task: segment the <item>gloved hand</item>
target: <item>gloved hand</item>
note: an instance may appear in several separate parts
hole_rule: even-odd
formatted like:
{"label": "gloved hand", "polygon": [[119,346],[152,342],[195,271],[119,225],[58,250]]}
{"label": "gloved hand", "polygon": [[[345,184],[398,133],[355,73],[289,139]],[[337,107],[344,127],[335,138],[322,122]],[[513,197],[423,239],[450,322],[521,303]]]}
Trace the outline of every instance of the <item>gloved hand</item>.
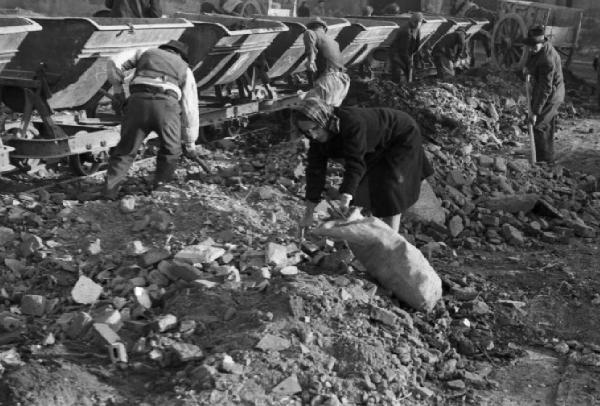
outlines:
{"label": "gloved hand", "polygon": [[184,144],[183,149],[183,154],[186,158],[191,160],[195,162],[202,167],[202,168],[207,174],[211,174],[211,170],[201,157],[196,149],[194,144]]}
{"label": "gloved hand", "polygon": [[350,204],[352,200],[352,195],[346,193],[342,193],[339,200],[340,202],[339,206],[342,211],[348,212],[350,207]]}
{"label": "gloved hand", "polygon": [[195,145],[194,145],[187,144],[183,146],[183,155],[187,158],[194,161],[199,161],[197,160],[201,159],[198,153],[195,148]]}
{"label": "gloved hand", "polygon": [[114,112],[121,115],[126,102],[126,98],[124,93],[114,93],[112,96],[111,101],[111,105]]}

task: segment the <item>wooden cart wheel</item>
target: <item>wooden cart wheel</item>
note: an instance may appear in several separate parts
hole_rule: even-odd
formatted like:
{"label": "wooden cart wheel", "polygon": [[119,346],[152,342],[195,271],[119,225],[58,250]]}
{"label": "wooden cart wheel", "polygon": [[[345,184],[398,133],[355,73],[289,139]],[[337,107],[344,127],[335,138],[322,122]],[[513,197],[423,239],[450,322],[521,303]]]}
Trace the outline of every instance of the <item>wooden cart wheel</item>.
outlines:
{"label": "wooden cart wheel", "polygon": [[527,27],[521,16],[517,14],[512,13],[504,16],[496,23],[492,36],[492,55],[495,63],[501,70],[521,70],[525,65],[529,52],[527,47],[520,42],[527,36]]}

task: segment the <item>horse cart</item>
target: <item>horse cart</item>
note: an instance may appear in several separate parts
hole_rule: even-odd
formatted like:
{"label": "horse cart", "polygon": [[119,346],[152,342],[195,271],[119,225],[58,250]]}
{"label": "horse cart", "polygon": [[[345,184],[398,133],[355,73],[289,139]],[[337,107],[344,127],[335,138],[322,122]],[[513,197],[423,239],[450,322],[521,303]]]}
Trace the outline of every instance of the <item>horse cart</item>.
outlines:
{"label": "horse cart", "polygon": [[546,36],[560,54],[564,65],[568,67],[577,48],[580,33],[583,14],[583,10],[574,8],[534,2],[511,0],[501,0],[499,6],[499,17],[492,34],[492,56],[495,63],[502,70],[520,70],[525,66],[529,53],[527,46],[523,45],[523,40],[527,35],[528,29],[539,24],[544,27]]}

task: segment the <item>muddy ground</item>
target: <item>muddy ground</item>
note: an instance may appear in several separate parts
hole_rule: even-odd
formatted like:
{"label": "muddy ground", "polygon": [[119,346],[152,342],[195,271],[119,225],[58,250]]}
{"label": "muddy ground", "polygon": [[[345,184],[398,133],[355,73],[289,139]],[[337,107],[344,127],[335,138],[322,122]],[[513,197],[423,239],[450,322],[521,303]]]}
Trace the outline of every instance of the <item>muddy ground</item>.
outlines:
{"label": "muddy ground", "polygon": [[[0,405],[287,405],[298,404],[323,405],[600,405],[600,262],[598,238],[565,238],[559,243],[534,242],[521,245],[482,246],[470,249],[455,239],[446,240],[449,248],[438,251],[428,258],[444,281],[444,302],[429,316],[404,306],[358,268],[333,259],[319,264],[301,255],[298,275],[282,276],[273,267],[268,280],[260,267],[243,266],[262,255],[267,242],[300,245],[296,224],[302,209],[302,147],[277,124],[262,120],[254,123],[247,137],[211,146],[206,160],[221,175],[216,178],[205,175],[196,165],[184,161],[174,184],[149,195],[140,179],[150,176],[151,165],[135,172],[127,190],[135,197],[135,211],[123,212],[121,202],[77,202],[75,195],[98,184],[96,180],[47,188],[50,193],[15,194],[40,185],[23,177],[3,179],[4,226],[38,235],[45,241],[41,251],[21,261],[24,267],[14,270],[5,260],[17,258],[15,244],[2,248],[2,310],[19,316],[22,295],[37,294],[57,301],[40,316],[23,315],[23,328],[0,332],[0,353],[14,349],[22,362],[6,364],[0,388]],[[205,264],[198,277],[215,283],[211,287],[180,281],[166,281],[148,309],[140,309],[124,279],[146,278],[150,291],[152,267],[132,269],[138,259],[129,255],[129,244],[136,239],[148,247],[165,247],[172,253],[208,238],[214,239],[233,259]],[[585,113],[561,120],[557,143],[558,162],[566,168],[600,177],[600,118],[590,97],[583,96],[574,105]],[[104,345],[88,334],[76,337],[67,335],[58,322],[65,313],[84,311],[91,314],[118,301],[131,317],[118,332],[128,348],[129,363],[112,363]],[[69,295],[80,275],[88,275],[105,288],[97,303],[80,306]],[[452,336],[452,325],[470,319],[476,350],[466,351]],[[181,323],[177,329],[165,332],[149,332],[147,327],[163,314],[174,314]],[[173,342],[192,344],[201,351],[188,360],[177,359],[165,348],[173,348]],[[9,222],[9,208],[27,207],[43,219]],[[265,350],[257,349],[257,343],[269,334],[281,338]],[[232,263],[242,273],[239,281],[220,271]],[[524,132],[513,150],[497,149],[497,154],[512,154],[528,142]],[[456,286],[476,292],[467,302],[460,298]],[[483,301],[486,310],[479,313],[465,305]],[[290,377],[300,388],[280,387]],[[394,314],[393,324],[375,314]],[[330,258],[344,248],[328,246]],[[225,368],[225,358],[231,356],[234,367]],[[192,330],[183,329],[183,321],[194,324]],[[450,364],[455,365],[451,374],[443,369]],[[101,251],[90,249],[99,240]],[[309,236],[318,246],[324,241]]]}

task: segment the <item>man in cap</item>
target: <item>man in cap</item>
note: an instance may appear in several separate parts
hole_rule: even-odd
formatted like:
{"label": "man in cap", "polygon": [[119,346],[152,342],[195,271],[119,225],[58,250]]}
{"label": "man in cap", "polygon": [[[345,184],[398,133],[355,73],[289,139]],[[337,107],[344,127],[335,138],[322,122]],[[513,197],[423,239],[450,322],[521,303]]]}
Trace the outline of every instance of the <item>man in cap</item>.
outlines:
{"label": "man in cap", "polygon": [[110,16],[119,18],[123,17],[130,18],[160,18],[162,15],[162,8],[159,0],[105,0],[105,6],[111,10]]}
{"label": "man in cap", "polygon": [[153,131],[158,135],[159,145],[153,188],[172,180],[177,163],[182,153],[182,142],[184,149],[184,155],[190,159],[199,160],[195,146],[199,131],[199,121],[198,98],[195,78],[187,63],[188,46],[179,41],[172,40],[158,47],[137,52],[133,57],[121,62],[109,61],[109,81],[113,86],[115,100],[124,100],[123,83],[124,71],[136,69],[129,86],[130,96],[125,107],[121,125],[121,138],[117,146],[111,151],[104,192],[106,198],[115,199],[123,183],[141,145],[149,133]]}
{"label": "man in cap", "polygon": [[407,82],[411,82],[415,56],[419,50],[420,40],[420,28],[424,21],[423,13],[417,12],[411,15],[407,29],[402,29],[398,31],[396,36],[390,47],[390,58],[392,81],[400,83],[403,72]]}
{"label": "man in cap", "polygon": [[466,31],[461,27],[455,31],[445,36],[433,47],[432,54],[433,60],[437,70],[438,78],[443,79],[449,76],[455,76],[455,65],[461,57],[462,58],[466,50]]}
{"label": "man in cap", "polygon": [[313,84],[313,88],[307,93],[306,97],[319,97],[328,104],[336,107],[341,105],[348,92],[350,84],[350,79],[345,70],[340,50],[339,45],[335,40],[327,35],[327,24],[320,18],[316,18],[307,24],[307,29],[304,34],[304,40],[307,57],[307,69],[314,79]]}
{"label": "man in cap", "polygon": [[543,26],[535,26],[528,31],[528,35],[524,42],[529,47],[530,55],[526,65],[527,72],[532,78],[532,91],[529,121],[533,126],[535,143],[536,155],[538,161],[552,162],[554,158],[553,142],[558,109],[564,100],[565,89],[560,55],[548,41]]}

